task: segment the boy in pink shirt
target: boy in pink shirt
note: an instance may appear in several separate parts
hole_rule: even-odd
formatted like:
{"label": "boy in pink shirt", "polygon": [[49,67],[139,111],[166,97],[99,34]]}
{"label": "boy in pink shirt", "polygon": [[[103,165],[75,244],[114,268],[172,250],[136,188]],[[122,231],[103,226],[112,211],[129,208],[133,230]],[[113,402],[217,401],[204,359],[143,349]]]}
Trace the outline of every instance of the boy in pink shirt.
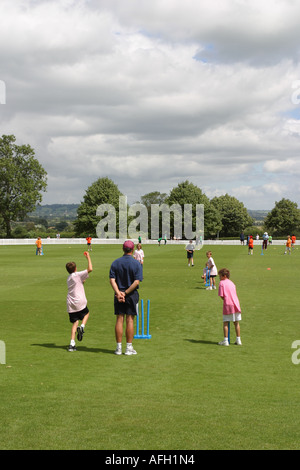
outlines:
{"label": "boy in pink shirt", "polygon": [[236,340],[234,344],[241,345],[240,331],[240,327],[239,322],[241,319],[241,310],[239,300],[237,296],[235,284],[230,280],[230,273],[228,269],[224,268],[218,272],[220,278],[219,289],[218,295],[223,299],[223,320],[224,340],[217,344],[224,346],[229,346],[228,335],[228,326],[230,321],[233,321],[234,323],[236,334]]}
{"label": "boy in pink shirt", "polygon": [[[76,263],[70,262],[66,264],[66,268],[69,274],[67,281],[68,290],[67,299],[67,310],[69,314],[70,321],[72,324],[71,335],[71,339],[68,351],[76,351],[75,340],[76,330],[77,332],[77,337],[78,341],[81,341],[83,336],[85,326],[89,317],[89,310],[87,307],[87,301],[83,284],[88,277],[88,275],[92,270],[92,263],[88,252],[83,252],[88,261],[88,266],[86,270],[78,272],[77,269]],[[83,322],[79,328],[79,321]]]}

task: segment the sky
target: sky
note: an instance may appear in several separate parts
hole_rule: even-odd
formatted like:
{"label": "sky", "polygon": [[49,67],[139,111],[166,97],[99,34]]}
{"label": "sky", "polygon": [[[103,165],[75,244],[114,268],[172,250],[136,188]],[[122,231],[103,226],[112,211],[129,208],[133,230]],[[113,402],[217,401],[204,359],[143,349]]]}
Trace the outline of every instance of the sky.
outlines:
{"label": "sky", "polygon": [[48,187],[41,204],[81,203],[88,187],[100,177],[110,177],[132,204],[146,193],[157,191],[168,193],[181,182],[187,180],[201,188],[210,199],[227,193],[243,202],[248,209],[270,210],[281,198],[288,198],[300,205],[300,2],[296,0],[112,0],[0,0],[0,136],[14,134],[18,144],[28,144],[33,147],[37,158],[48,174]]}

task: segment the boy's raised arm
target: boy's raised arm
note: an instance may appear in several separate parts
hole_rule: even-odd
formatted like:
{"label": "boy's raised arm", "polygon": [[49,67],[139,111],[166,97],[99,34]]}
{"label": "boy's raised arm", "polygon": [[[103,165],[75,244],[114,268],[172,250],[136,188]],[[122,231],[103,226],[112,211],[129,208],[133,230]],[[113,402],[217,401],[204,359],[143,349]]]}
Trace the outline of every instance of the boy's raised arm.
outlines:
{"label": "boy's raised arm", "polygon": [[84,252],[84,256],[86,257],[88,261],[88,265],[87,269],[88,273],[92,272],[93,269],[91,260],[89,252]]}

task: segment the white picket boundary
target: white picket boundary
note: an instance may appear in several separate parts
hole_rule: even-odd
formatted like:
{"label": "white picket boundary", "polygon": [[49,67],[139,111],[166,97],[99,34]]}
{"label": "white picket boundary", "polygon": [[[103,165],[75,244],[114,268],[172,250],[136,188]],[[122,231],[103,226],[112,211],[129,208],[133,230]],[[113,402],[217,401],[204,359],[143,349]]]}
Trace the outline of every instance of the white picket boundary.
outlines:
{"label": "white picket boundary", "polygon": [[[43,245],[86,245],[87,243],[85,238],[42,238]],[[0,239],[0,245],[35,245],[36,239]],[[222,240],[204,240],[202,245],[241,245],[240,240]],[[92,245],[118,244],[122,244],[126,239],[106,239],[92,238]],[[167,244],[178,245],[187,244],[189,240],[167,240]],[[158,240],[144,239],[142,241],[142,245],[151,244],[158,244]],[[273,240],[273,245],[285,245],[286,240]],[[261,246],[263,240],[254,240],[254,245]],[[133,239],[134,244],[138,242],[137,239]],[[162,240],[160,245],[164,245],[164,240]]]}

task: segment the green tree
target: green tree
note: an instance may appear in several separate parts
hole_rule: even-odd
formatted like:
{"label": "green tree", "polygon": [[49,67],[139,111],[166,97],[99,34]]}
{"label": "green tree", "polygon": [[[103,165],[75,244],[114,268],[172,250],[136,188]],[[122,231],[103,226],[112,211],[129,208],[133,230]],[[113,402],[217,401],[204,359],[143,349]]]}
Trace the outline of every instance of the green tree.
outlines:
{"label": "green tree", "polygon": [[[141,196],[141,204],[142,204],[147,208],[148,218],[148,236],[150,240],[151,238],[151,204],[155,204],[160,206],[165,203],[167,197],[167,193],[161,193],[158,191],[154,191]],[[161,225],[161,214],[159,215],[160,223]]]}
{"label": "green tree", "polygon": [[119,203],[119,198],[122,194],[115,183],[107,177],[97,179],[88,189],[87,189],[82,201],[77,210],[77,218],[74,222],[75,231],[77,236],[87,236],[88,234],[94,237],[96,236],[96,230],[100,217],[96,215],[97,207],[102,204],[111,204],[116,209],[116,213],[118,213]]}
{"label": "green tree", "polygon": [[279,202],[275,202],[275,206],[267,216],[264,223],[265,229],[272,233],[272,235],[283,236],[291,235],[294,232],[298,232],[300,229],[300,211],[298,207],[297,203],[293,202],[288,199],[283,198]]}
{"label": "green tree", "polygon": [[6,231],[7,237],[11,237],[12,233],[11,222],[18,220],[22,220],[27,214],[35,209],[36,205],[40,203],[42,199],[41,191],[45,191],[47,186],[47,173],[35,157],[35,151],[28,145],[16,145],[16,139],[14,135],[3,135],[0,139],[0,210],[2,218],[2,224]]}
{"label": "green tree", "polygon": [[65,231],[68,227],[69,226],[68,222],[67,222],[63,220],[58,221],[60,222],[55,223],[55,229],[59,232]]}
{"label": "green tree", "polygon": [[158,191],[154,191],[141,196],[141,203],[147,207],[147,209],[150,209],[151,208],[151,204],[156,204],[160,205],[164,203],[167,197],[167,194],[165,193],[161,193]]}
{"label": "green tree", "polygon": [[182,212],[184,209],[184,204],[191,204],[193,208],[192,211],[192,228],[194,232],[196,229],[196,204],[204,204],[204,234],[205,238],[216,235],[222,227],[221,218],[218,211],[210,202],[208,197],[204,194],[200,188],[186,180],[186,181],[179,183],[178,186],[172,189],[169,196],[166,201],[170,205],[177,203],[182,207]]}
{"label": "green tree", "polygon": [[219,197],[214,197],[211,201],[213,205],[217,208],[221,215],[221,219],[223,227],[221,232],[222,236],[236,236],[246,227],[250,226],[254,224],[254,220],[250,216],[248,212],[243,203],[234,197],[227,194]]}
{"label": "green tree", "polygon": [[18,225],[13,231],[13,237],[16,238],[24,238],[28,237],[28,232],[26,228],[26,227]]}

